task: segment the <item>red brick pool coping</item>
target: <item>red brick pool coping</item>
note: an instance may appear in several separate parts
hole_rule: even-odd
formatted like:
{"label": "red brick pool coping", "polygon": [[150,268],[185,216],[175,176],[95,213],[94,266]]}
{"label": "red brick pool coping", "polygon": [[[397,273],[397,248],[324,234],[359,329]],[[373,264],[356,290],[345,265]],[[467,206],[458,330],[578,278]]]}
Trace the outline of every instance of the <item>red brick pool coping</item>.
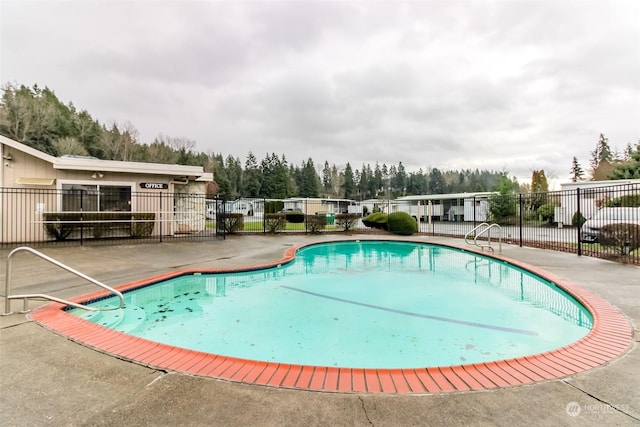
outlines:
{"label": "red brick pool coping", "polygon": [[[496,255],[483,254],[534,273],[568,292],[593,315],[593,328],[587,336],[576,342],[555,350],[534,355],[498,361],[463,365],[406,369],[363,369],[298,365],[241,359],[186,349],[154,342],[115,331],[67,313],[63,304],[51,303],[36,310],[29,316],[39,324],[74,341],[104,353],[153,368],[244,383],[294,389],[321,391],[367,393],[439,393],[461,391],[484,390],[562,378],[606,364],[630,347],[632,340],[632,327],[624,315],[603,299],[553,274],[527,264]],[[193,269],[181,270],[118,286],[118,291],[125,291],[185,274],[230,272],[262,269],[285,264],[293,260],[298,249],[323,242],[317,242],[287,249],[283,258],[276,262],[229,269]],[[102,291],[71,299],[75,302],[91,301],[109,294]],[[437,243],[437,245],[475,253],[480,252]],[[401,240],[405,242],[428,244],[428,242]]]}

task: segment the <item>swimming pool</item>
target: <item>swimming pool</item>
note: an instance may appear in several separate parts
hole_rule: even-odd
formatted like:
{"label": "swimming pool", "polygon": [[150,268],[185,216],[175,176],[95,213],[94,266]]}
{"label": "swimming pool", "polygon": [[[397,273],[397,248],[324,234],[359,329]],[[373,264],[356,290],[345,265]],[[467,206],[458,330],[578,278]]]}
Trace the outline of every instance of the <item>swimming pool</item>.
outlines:
{"label": "swimming pool", "polygon": [[[564,291],[530,273],[501,261],[459,250],[409,242],[363,241],[320,244],[301,249],[291,263],[263,270],[231,273],[184,275],[125,293],[126,310],[90,312],[74,308],[70,312],[92,322],[141,338],[186,348],[233,357],[282,363],[359,368],[404,368],[444,366],[521,357],[559,348],[585,337],[593,324],[589,312]],[[112,298],[90,304],[94,307],[111,307],[115,302]]]}
{"label": "swimming pool", "polygon": [[[304,246],[290,251],[273,268],[209,275],[204,271],[183,272],[126,286],[135,290],[125,293],[130,312],[119,318],[106,314],[82,316],[122,331],[94,330],[89,341],[108,339],[110,345],[87,343],[119,356],[154,366],[161,365],[180,371],[246,382],[312,389],[356,391],[441,391],[487,388],[568,375],[610,359],[611,344],[594,356],[588,352],[599,319],[563,289],[573,287],[547,281],[504,260],[446,247],[405,242],[352,241]],[[86,343],[87,336],[76,327],[72,337]],[[207,347],[207,341],[224,342],[231,347]],[[206,326],[193,323],[197,317],[214,321]],[[594,300],[576,297],[589,308]],[[570,348],[581,354],[580,358],[570,357]],[[558,333],[561,324],[567,327],[567,333]],[[289,346],[293,352],[278,353]],[[108,304],[107,298],[93,304]],[[505,309],[512,303],[517,303],[514,309]],[[75,319],[85,326],[87,321]]]}

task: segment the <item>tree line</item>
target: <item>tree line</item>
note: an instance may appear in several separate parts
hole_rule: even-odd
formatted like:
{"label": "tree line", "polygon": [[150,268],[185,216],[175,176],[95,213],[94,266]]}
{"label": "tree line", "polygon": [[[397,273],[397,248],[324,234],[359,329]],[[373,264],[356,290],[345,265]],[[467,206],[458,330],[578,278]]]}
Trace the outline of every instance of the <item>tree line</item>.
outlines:
{"label": "tree line", "polygon": [[[589,175],[591,180],[597,181],[604,180],[640,179],[640,140],[636,143],[635,149],[629,141],[625,147],[622,153],[612,149],[606,136],[601,133],[594,149],[590,154]],[[584,181],[587,177],[587,173],[574,155],[570,170],[571,178],[573,182]]]}
{"label": "tree line", "polygon": [[[543,171],[534,171],[531,185],[521,185],[505,171],[473,170],[441,170],[433,167],[427,170],[407,171],[403,164],[363,164],[356,168],[348,162],[340,166],[326,162],[317,165],[310,157],[299,165],[291,164],[284,154],[267,153],[259,162],[254,152],[249,152],[243,162],[240,158],[221,154],[199,152],[195,150],[196,142],[188,138],[169,137],[161,134],[149,143],[139,142],[139,134],[131,123],[105,125],[95,119],[85,110],[79,110],[71,103],[64,105],[50,88],[32,87],[8,83],[3,86],[0,108],[0,134],[54,156],[70,155],[95,157],[101,159],[201,166],[208,172],[213,172],[214,182],[207,190],[208,195],[223,195],[228,198],[245,197],[283,198],[290,197],[325,197],[363,200],[371,198],[394,198],[405,195],[453,193],[504,190],[506,184],[511,191],[546,191],[546,178]],[[611,150],[605,137],[601,135],[592,166],[592,176],[617,173],[621,178],[640,177],[640,147],[628,147],[619,160]],[[573,180],[583,180],[584,172],[574,156]],[[540,184],[541,175],[544,179],[544,185]]]}

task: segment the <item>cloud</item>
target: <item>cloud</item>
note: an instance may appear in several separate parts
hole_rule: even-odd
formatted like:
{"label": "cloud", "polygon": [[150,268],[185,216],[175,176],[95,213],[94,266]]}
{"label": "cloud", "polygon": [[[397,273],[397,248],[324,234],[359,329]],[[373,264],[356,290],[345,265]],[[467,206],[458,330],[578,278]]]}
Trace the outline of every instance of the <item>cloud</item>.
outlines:
{"label": "cloud", "polygon": [[640,53],[638,49],[640,4],[633,1],[600,2],[563,0],[555,2],[486,0],[469,2],[430,1],[426,2],[200,1],[170,2],[144,1],[40,1],[4,1],[1,26],[2,80],[51,87],[62,100],[87,110],[102,123],[130,121],[140,132],[141,142],[150,142],[159,134],[196,139],[196,149],[244,158],[250,150],[260,159],[266,152],[284,154],[295,165],[310,157],[320,166],[326,160],[337,165],[396,164],[401,161],[409,171],[427,167],[507,170],[526,182],[534,169],[544,169],[567,179],[572,156],[577,156],[586,168],[589,154],[602,131],[618,149],[640,138]]}

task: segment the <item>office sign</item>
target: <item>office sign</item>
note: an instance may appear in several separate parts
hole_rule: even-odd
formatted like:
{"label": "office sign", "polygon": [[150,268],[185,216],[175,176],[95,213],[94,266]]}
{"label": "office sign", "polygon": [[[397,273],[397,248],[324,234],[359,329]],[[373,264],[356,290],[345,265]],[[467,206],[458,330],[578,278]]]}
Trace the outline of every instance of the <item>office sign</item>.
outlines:
{"label": "office sign", "polygon": [[140,183],[140,187],[143,189],[168,189],[168,184],[166,183]]}

